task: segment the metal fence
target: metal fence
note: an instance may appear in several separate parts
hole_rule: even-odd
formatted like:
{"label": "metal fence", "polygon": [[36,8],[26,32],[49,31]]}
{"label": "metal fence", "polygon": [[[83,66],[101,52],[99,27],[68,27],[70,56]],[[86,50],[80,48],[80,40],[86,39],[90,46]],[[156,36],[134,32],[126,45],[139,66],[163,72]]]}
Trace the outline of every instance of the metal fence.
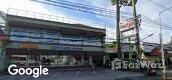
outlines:
{"label": "metal fence", "polygon": [[108,26],[110,25],[107,25],[99,23],[91,22],[87,21],[83,21],[69,18],[57,16],[48,14],[34,12],[25,10],[21,10],[12,8],[8,8],[10,9],[7,9],[7,14],[12,15],[20,16],[25,17],[37,19],[45,20],[59,22],[71,24],[80,24],[92,27],[100,28],[104,29]]}

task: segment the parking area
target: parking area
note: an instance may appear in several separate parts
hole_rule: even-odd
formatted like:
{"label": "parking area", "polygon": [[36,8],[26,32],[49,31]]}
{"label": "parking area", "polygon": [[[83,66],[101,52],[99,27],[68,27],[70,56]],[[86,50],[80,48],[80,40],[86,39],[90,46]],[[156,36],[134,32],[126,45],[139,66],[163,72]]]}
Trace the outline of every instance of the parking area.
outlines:
{"label": "parking area", "polygon": [[6,74],[1,74],[0,76],[0,80],[112,80],[128,77],[137,77],[144,76],[143,74],[135,72],[119,71],[112,71],[108,69],[104,69],[100,68],[95,70],[96,71],[96,75],[93,71],[90,70],[86,70],[80,71],[78,75],[75,75],[79,72],[77,71],[65,71],[59,70],[61,71],[57,70],[49,71],[49,74],[45,76],[41,76],[37,78],[33,78],[32,76],[28,76],[24,75],[25,76],[17,75],[14,76]]}

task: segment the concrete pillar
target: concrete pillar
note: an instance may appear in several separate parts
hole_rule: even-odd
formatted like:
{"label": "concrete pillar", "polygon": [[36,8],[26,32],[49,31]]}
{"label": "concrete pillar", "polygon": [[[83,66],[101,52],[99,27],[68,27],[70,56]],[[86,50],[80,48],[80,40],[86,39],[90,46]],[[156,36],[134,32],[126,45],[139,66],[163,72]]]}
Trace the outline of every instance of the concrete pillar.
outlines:
{"label": "concrete pillar", "polygon": [[103,55],[103,65],[107,64],[106,63],[106,57],[107,56]]}
{"label": "concrete pillar", "polygon": [[9,63],[7,59],[6,60],[5,52],[1,52],[2,56],[1,54],[0,61],[0,66],[1,64],[0,68],[0,72],[4,71],[4,69],[8,67],[8,63]]}
{"label": "concrete pillar", "polygon": [[90,65],[94,64],[92,62],[92,57],[93,56],[89,55],[89,59],[88,62],[89,60],[89,65]]}
{"label": "concrete pillar", "polygon": [[124,56],[124,54],[126,53],[121,53],[122,55],[122,59],[126,58]]}
{"label": "concrete pillar", "polygon": [[0,66],[1,64],[0,68],[0,72],[4,71],[4,70],[7,65],[5,64],[7,64],[6,55],[5,57],[5,52],[4,48],[2,44],[2,41],[0,41]]}
{"label": "concrete pillar", "polygon": [[64,55],[62,59],[62,62],[63,64],[67,62],[67,56]]}
{"label": "concrete pillar", "polygon": [[132,58],[132,53],[128,53],[129,55],[129,60],[133,59]]}
{"label": "concrete pillar", "polygon": [[115,62],[113,60],[111,63],[111,70],[115,70]]}
{"label": "concrete pillar", "polygon": [[81,55],[81,65],[84,65],[85,61],[84,63],[84,55]]}
{"label": "concrete pillar", "polygon": [[1,65],[0,68],[0,72],[3,72],[4,70],[3,64],[3,60],[1,58],[0,65]]}
{"label": "concrete pillar", "polygon": [[75,57],[73,55],[72,57],[72,65],[75,65],[76,61]]}
{"label": "concrete pillar", "polygon": [[26,55],[26,66],[29,66],[29,55]]}

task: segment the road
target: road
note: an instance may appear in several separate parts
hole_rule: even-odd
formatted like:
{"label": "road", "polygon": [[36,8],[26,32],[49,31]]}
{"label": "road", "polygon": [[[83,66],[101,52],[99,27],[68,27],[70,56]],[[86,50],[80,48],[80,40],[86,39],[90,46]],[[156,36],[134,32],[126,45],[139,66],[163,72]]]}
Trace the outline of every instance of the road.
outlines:
{"label": "road", "polygon": [[[32,76],[28,76],[24,75],[26,76],[16,75],[14,76],[6,74],[0,74],[0,80],[147,80],[149,79],[145,77],[142,73],[127,71],[114,71],[107,69],[96,69],[96,74],[94,74],[94,72],[90,70],[86,70],[82,71],[76,76],[76,75],[78,71],[60,71],[54,70],[49,72],[49,74],[45,76],[41,76],[37,78],[33,78]],[[148,78],[151,80],[156,80],[154,79]]]}

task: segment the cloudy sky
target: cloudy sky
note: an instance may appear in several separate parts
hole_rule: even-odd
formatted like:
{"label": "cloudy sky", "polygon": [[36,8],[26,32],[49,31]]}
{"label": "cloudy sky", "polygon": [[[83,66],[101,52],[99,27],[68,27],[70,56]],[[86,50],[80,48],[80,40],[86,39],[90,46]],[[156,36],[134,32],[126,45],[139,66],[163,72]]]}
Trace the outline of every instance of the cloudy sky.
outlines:
{"label": "cloudy sky", "polygon": [[[55,6],[44,4],[39,3],[28,0],[0,0],[0,9],[4,11],[8,8],[14,8],[24,10],[32,11],[42,13],[50,14],[54,15],[61,16],[74,19],[85,21],[93,22],[95,23],[108,25],[108,27],[106,27],[107,31],[107,37],[110,38],[116,38],[115,33],[115,26],[112,25],[115,25],[115,18],[109,18],[102,16],[93,14],[70,9],[64,8],[57,6]],[[158,22],[159,20],[159,12],[166,8],[171,7],[172,1],[172,0],[138,0],[138,2],[136,6],[137,8],[137,13],[141,14],[142,15],[142,20],[140,32],[141,39],[142,39],[153,33],[153,36],[150,37],[143,40],[144,42],[148,42],[159,43],[159,25],[157,25],[151,22],[146,18],[144,16],[146,16],[150,18],[155,20],[155,22]],[[112,6],[111,4],[111,0],[57,0],[60,1],[68,1],[82,4],[92,6],[104,8],[112,10],[115,10],[115,6]],[[172,25],[172,9],[168,11],[167,11],[162,14],[162,23],[163,23],[169,26],[167,27],[172,27],[172,26],[169,25]],[[163,29],[163,35],[164,43],[166,43],[170,42],[170,38],[172,35],[172,29]],[[132,12],[132,11],[131,7],[124,7],[124,5],[121,9],[121,11],[126,12]],[[122,20],[125,20],[122,18],[121,16]]]}

